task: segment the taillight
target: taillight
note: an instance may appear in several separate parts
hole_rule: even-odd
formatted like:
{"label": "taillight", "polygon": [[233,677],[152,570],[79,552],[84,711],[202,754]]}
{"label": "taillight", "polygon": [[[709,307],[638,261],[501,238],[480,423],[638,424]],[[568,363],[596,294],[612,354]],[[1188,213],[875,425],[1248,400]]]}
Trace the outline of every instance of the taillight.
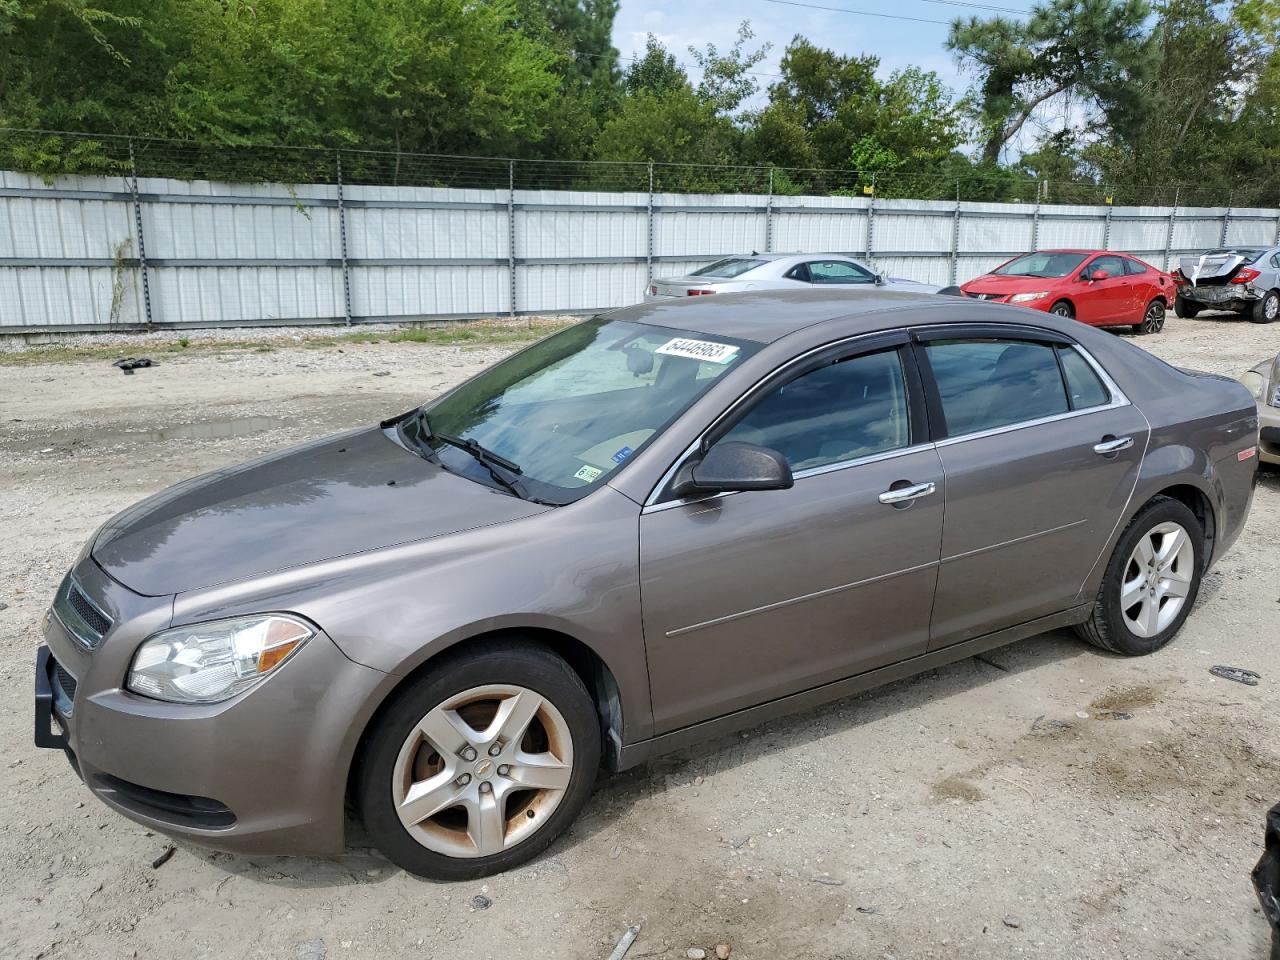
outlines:
{"label": "taillight", "polygon": [[651,284],[648,289],[648,293],[651,295],[657,295],[658,290],[656,284]]}
{"label": "taillight", "polygon": [[1248,268],[1242,268],[1230,281],[1231,284],[1243,284],[1250,283],[1261,275],[1259,270]]}
{"label": "taillight", "polygon": [[685,294],[689,296],[710,295],[715,293],[715,291],[711,289],[688,289]]}

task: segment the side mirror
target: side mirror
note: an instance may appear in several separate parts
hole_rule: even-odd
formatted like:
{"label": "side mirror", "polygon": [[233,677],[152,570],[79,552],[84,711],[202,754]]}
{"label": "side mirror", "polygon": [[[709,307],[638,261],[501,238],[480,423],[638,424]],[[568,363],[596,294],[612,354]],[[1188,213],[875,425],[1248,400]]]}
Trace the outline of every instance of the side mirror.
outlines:
{"label": "side mirror", "polygon": [[875,280],[875,284],[878,286],[887,284],[888,280],[886,272],[881,270],[876,273]]}
{"label": "side mirror", "polygon": [[685,464],[678,472],[672,489],[675,495],[683,497],[699,494],[738,491],[787,489],[793,486],[793,476],[789,463],[778,451],[758,445],[744,442],[725,442],[713,446],[701,460]]}
{"label": "side mirror", "polygon": [[1091,281],[1100,281],[1108,279],[1110,275],[1105,269],[1097,269],[1091,272],[1088,279]]}

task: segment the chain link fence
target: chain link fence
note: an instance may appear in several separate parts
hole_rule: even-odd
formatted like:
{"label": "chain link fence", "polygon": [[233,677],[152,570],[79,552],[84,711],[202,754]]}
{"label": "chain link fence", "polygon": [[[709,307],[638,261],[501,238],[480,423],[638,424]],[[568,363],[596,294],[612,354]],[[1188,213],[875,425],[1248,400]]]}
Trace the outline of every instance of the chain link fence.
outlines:
{"label": "chain link fence", "polygon": [[92,174],[253,183],[335,183],[340,176],[346,183],[385,186],[720,194],[772,194],[782,196],[875,196],[881,199],[945,200],[1133,206],[1273,207],[1280,197],[1266,196],[1264,184],[1239,183],[1225,194],[1213,185],[1174,182],[1114,183],[1033,178],[1011,170],[958,173],[949,169],[845,170],[764,166],[549,160],[451,156],[345,148],[331,149],[279,146],[208,144],[169,139],[6,129],[0,128],[0,169],[33,173],[46,178],[69,174]]}

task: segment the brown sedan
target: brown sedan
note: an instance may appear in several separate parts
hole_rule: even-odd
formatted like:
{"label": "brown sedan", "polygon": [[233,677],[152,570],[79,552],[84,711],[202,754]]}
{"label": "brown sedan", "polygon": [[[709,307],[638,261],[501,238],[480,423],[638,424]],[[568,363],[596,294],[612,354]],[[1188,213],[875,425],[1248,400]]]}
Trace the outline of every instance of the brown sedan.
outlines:
{"label": "brown sedan", "polygon": [[118,811],[156,830],[226,850],[332,854],[344,848],[344,805],[351,800],[377,846],[406,870],[437,878],[468,878],[508,868],[541,852],[581,810],[601,764],[619,770],[676,747],[853,693],[1053,628],[1074,625],[1088,641],[1121,655],[1146,655],[1169,643],[1190,613],[1203,573],[1239,536],[1252,500],[1258,426],[1253,397],[1236,381],[1175,370],[1125,341],[1063,317],[977,302],[871,290],[855,300],[825,292],[730,295],[634,307],[586,321],[527,348],[423,407],[392,419],[182,483],[112,518],[83,548],[51,606],[37,668],[37,743],[65,749],[90,791]]}

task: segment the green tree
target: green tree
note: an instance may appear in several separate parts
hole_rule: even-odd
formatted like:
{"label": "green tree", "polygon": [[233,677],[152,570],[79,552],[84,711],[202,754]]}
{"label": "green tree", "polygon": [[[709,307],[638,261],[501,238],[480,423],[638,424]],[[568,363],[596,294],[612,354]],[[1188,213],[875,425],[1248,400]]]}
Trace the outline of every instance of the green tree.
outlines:
{"label": "green tree", "polygon": [[1026,23],[999,16],[987,19],[975,18],[954,21],[946,44],[962,66],[975,74],[972,98],[980,131],[982,160],[993,164],[1039,108],[1058,97],[1069,96],[1100,113],[1108,122],[1136,114],[1142,106],[1138,85],[1148,76],[1154,64],[1155,47],[1146,22],[1151,11],[1145,0],[1051,0],[1034,8]]}

